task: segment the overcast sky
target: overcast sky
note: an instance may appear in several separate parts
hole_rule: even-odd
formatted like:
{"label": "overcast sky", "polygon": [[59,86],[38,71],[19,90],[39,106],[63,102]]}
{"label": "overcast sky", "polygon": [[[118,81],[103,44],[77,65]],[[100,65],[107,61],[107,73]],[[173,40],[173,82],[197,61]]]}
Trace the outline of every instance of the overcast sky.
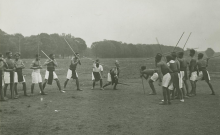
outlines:
{"label": "overcast sky", "polygon": [[175,46],[182,33],[185,32],[185,33],[179,45],[182,48],[190,32],[193,32],[186,46],[186,47],[199,47],[199,50],[205,50],[209,47],[211,47],[216,51],[220,51],[220,0],[0,0],[0,29],[9,34],[20,33],[26,36],[35,35],[41,33],[56,33],[60,34],[65,33],[70,33],[75,37],[80,37],[84,39],[89,47],[94,41],[100,41],[104,39],[113,40],[136,44],[138,43],[147,44],[156,44],[156,36],[161,44],[162,44]]}

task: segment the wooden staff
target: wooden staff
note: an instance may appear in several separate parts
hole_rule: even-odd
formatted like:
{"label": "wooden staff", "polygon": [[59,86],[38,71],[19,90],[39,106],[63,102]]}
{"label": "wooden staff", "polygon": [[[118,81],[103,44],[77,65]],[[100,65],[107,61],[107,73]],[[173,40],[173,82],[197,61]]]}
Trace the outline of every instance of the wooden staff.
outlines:
{"label": "wooden staff", "polygon": [[189,37],[190,37],[192,32],[191,32],[188,37],[187,40],[184,45],[183,49],[184,51],[185,46],[188,41]]}
{"label": "wooden staff", "polygon": [[64,37],[65,42],[68,44],[68,45],[76,57],[76,54],[70,45],[66,40]]}
{"label": "wooden staff", "polygon": [[180,38],[172,52],[175,50],[179,42],[184,34],[184,32],[183,32]]}
{"label": "wooden staff", "polygon": [[45,52],[41,50],[44,55],[50,60],[53,61],[49,56],[48,57],[46,53],[43,53]]}

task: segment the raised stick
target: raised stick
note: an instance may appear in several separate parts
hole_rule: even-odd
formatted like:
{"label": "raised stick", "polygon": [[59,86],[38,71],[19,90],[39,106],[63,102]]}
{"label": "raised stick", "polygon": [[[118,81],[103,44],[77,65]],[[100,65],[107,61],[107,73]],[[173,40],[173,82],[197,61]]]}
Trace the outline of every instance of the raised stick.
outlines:
{"label": "raised stick", "polygon": [[172,52],[175,50],[179,42],[184,34],[184,32],[183,32],[180,38]]}
{"label": "raised stick", "polygon": [[68,45],[76,57],[76,54],[70,45],[66,40],[64,37],[65,42],[68,44]]}
{"label": "raised stick", "polygon": [[192,32],[191,32],[188,37],[187,40],[184,45],[183,49],[184,51],[185,46],[188,41],[189,37],[190,37]]}

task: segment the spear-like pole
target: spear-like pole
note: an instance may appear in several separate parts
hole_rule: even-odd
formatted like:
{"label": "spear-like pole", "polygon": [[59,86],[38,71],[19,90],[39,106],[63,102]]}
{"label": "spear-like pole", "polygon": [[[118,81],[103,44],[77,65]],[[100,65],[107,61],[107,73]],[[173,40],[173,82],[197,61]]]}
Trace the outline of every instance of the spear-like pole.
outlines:
{"label": "spear-like pole", "polygon": [[68,45],[76,57],[76,54],[70,45],[66,40],[64,37],[65,42],[68,44]]}
{"label": "spear-like pole", "polygon": [[184,45],[183,49],[184,51],[185,46],[188,41],[189,37],[190,37],[192,32],[191,32],[188,37],[187,40]]}
{"label": "spear-like pole", "polygon": [[174,51],[176,48],[179,42],[184,34],[184,32],[183,32],[180,38],[177,43],[172,52],[174,52]]}

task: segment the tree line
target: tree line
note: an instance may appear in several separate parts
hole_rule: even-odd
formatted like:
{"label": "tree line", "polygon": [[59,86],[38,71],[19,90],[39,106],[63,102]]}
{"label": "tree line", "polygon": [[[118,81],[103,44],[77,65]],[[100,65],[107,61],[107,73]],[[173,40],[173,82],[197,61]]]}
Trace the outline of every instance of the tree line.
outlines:
{"label": "tree line", "polygon": [[6,51],[19,52],[21,53],[21,57],[26,58],[33,58],[36,54],[40,53],[41,55],[41,50],[43,50],[46,54],[50,54],[53,53],[57,55],[59,55],[63,57],[73,55],[73,54],[69,47],[65,41],[64,38],[66,39],[75,52],[79,52],[80,53],[84,52],[87,48],[86,42],[81,38],[72,36],[69,34],[61,34],[63,35],[56,34],[52,34],[42,33],[38,35],[32,35],[28,37],[24,37],[23,35],[18,33],[16,34],[10,35],[6,33],[0,29],[0,53],[5,53]]}
{"label": "tree line", "polygon": [[157,53],[161,53],[161,49],[163,53],[171,52],[174,48],[175,48],[175,52],[176,51],[182,51],[183,49],[178,47],[170,46],[161,45],[157,44],[131,44],[123,43],[119,41],[107,40],[103,40],[105,41],[94,42],[91,46],[91,50],[96,57],[107,58],[133,58],[148,57],[152,57],[156,55]]}
{"label": "tree line", "polygon": [[[62,57],[62,58],[74,55],[65,41],[64,38],[66,39],[75,52],[80,52],[81,56],[105,58],[134,58],[149,57],[153,57],[162,50],[163,53],[171,52],[174,48],[174,46],[163,45],[155,44],[138,44],[124,43],[119,41],[109,40],[98,41],[92,43],[91,48],[88,48],[85,41],[81,38],[72,36],[71,34],[61,34],[63,35],[55,34],[51,34],[43,33],[36,35],[32,35],[28,37],[24,37],[23,35],[18,33],[10,35],[6,33],[0,29],[0,53],[4,53],[7,51],[20,52],[22,58],[32,58],[39,52],[41,56],[45,57],[40,50],[43,50],[47,54],[53,53]],[[212,56],[215,52],[210,47],[205,52],[208,56]],[[183,51],[183,49],[176,46],[175,51]]]}

